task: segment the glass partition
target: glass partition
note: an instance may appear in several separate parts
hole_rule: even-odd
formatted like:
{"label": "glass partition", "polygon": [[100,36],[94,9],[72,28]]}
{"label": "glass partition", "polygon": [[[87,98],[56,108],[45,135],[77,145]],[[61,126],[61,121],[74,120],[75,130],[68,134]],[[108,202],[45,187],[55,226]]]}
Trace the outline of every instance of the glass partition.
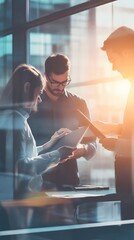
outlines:
{"label": "glass partition", "polygon": [[[12,8],[11,3],[14,1],[6,0],[8,1],[0,0],[0,20],[0,68],[1,72],[0,83],[0,92],[11,77],[13,63],[19,62],[19,60],[24,61],[35,66],[44,74],[44,63],[46,58],[53,53],[61,53],[67,55],[71,61],[71,82],[67,89],[71,92],[78,95],[86,100],[89,109],[91,120],[98,120],[115,123],[122,122],[127,97],[130,86],[128,80],[123,80],[119,73],[113,71],[105,53],[101,49],[103,42],[113,30],[122,25],[126,25],[133,28],[133,23],[134,5],[133,0],[125,1],[126,0],[117,1],[94,8],[54,21],[33,26],[26,22],[22,23],[21,28],[10,29],[11,34],[6,34],[6,29],[11,27],[12,22],[11,18],[12,14]],[[42,233],[38,234],[40,229],[35,229],[35,235],[40,239],[49,237],[47,233],[49,226],[58,226],[58,231],[61,230],[61,226],[69,225],[69,226],[86,222],[91,223],[113,221],[120,219],[120,204],[116,198],[114,203],[108,200],[107,204],[103,202],[96,203],[96,195],[95,191],[79,193],[75,191],[75,196],[70,197],[70,191],[61,191],[59,196],[54,187],[53,191],[31,194],[30,202],[18,199],[14,201],[3,201],[0,207],[0,230],[3,223],[2,215],[4,206],[9,219],[5,219],[9,225],[4,224],[4,230],[9,230],[11,223],[11,230],[28,228],[33,229],[39,226]],[[115,190],[115,156],[113,152],[105,150],[101,145],[97,139],[97,152],[93,158],[87,161],[82,157],[77,160],[80,177],[80,184],[86,184],[101,185],[110,187],[109,192],[111,195]],[[29,20],[31,21],[50,14],[84,2],[75,0],[67,1],[52,1],[47,0],[41,1],[29,0],[29,8],[26,12],[30,15]],[[13,142],[6,136],[5,140],[6,144],[4,144],[2,135],[0,135],[0,142],[10,150]],[[4,189],[4,199],[9,199],[13,198],[13,193],[9,194],[5,187],[1,179],[2,192]],[[86,199],[88,193],[89,201],[83,205],[77,206],[80,197]],[[8,181],[7,188],[11,190],[14,186],[14,179]],[[11,157],[6,151],[5,156],[2,160],[14,158],[12,149]],[[24,231],[20,232],[9,232],[12,234],[28,234]],[[107,195],[107,189],[101,194],[97,192],[98,195]],[[8,125],[8,120],[7,123],[3,122],[4,130]],[[44,236],[41,227],[45,228],[46,233]],[[60,239],[58,234],[58,240],[63,240],[64,232]],[[8,236],[8,233],[4,231],[3,236]],[[23,39],[20,34],[23,28]],[[130,215],[131,207],[129,209],[129,216],[134,217]],[[55,236],[50,237],[50,239],[55,239]],[[30,236],[26,236],[28,240],[30,240]],[[13,125],[11,131],[15,130]],[[21,39],[19,42],[15,39]],[[37,126],[38,130],[41,127]],[[68,239],[68,234],[65,239]],[[78,234],[80,239],[82,237]]]}
{"label": "glass partition", "polygon": [[[129,84],[127,80],[122,80],[121,76],[116,72],[113,71],[111,65],[108,61],[105,53],[101,49],[103,42],[108,35],[114,28],[118,27],[120,22],[119,17],[116,16],[116,12],[118,11],[125,16],[122,20],[122,25],[127,24],[128,9],[122,4],[117,2],[112,3],[82,12],[51,23],[34,28],[29,31],[30,45],[29,63],[36,65],[44,74],[44,63],[46,58],[53,53],[62,53],[67,55],[71,61],[71,75],[72,81],[68,88],[71,91],[83,97],[87,102],[92,120],[100,120],[108,122],[122,122],[123,114],[126,102],[127,94],[129,90]],[[78,160],[80,175],[81,173],[81,182],[86,183],[107,184],[114,187],[114,154],[104,149],[98,144],[98,148],[97,153],[90,162],[82,159]],[[106,20],[104,12],[108,12],[107,18]]]}
{"label": "glass partition", "polygon": [[[113,72],[110,64],[107,60],[105,53],[101,49],[104,40],[112,30],[120,25],[127,25],[132,26],[133,6],[133,2],[129,1],[127,4],[123,1],[117,1],[112,3],[106,4],[65,18],[33,28],[28,30],[28,35],[29,41],[27,41],[29,53],[27,62],[34,65],[44,73],[44,62],[48,55],[52,53],[62,53],[67,55],[70,59],[72,64],[71,73],[72,82],[68,87],[69,90],[85,98],[87,102],[92,120],[98,119],[103,121],[114,122],[121,122],[127,95],[129,88],[127,80],[121,80],[121,76],[116,72]],[[103,149],[98,144],[98,150],[96,155],[92,161],[86,162],[88,161],[78,160],[80,171],[82,175],[81,182],[86,181],[85,176],[87,176],[87,181],[103,181],[100,170],[100,175],[96,174],[99,178],[95,180],[95,171],[91,171],[95,168],[100,169],[100,164],[102,164],[102,170],[106,165],[107,172],[112,171],[107,180],[108,183],[114,185],[113,162],[113,154]],[[2,88],[8,80],[11,73],[12,65],[12,35],[8,35],[0,38],[1,53],[0,57],[1,78],[0,87]],[[65,7],[64,3],[73,6],[77,1],[65,1],[62,6],[62,1],[44,1],[30,1],[30,11],[35,9],[38,6],[42,13],[42,15],[45,15],[45,9],[53,7],[54,9],[54,4],[57,4],[59,10]],[[8,13],[8,19],[10,19],[12,11],[9,7],[10,1],[1,1],[0,4]],[[108,12],[107,20],[106,22],[104,11]],[[4,23],[4,15],[0,15],[3,21],[0,21]],[[110,162],[106,160],[110,158]],[[97,159],[102,159],[102,163],[101,161]],[[124,17],[122,19],[122,13]]]}
{"label": "glass partition", "polygon": [[12,71],[12,35],[8,35],[4,37],[1,37],[0,40],[0,50],[1,48],[0,55],[0,67],[1,73],[0,88],[2,88],[8,80]]}
{"label": "glass partition", "polygon": [[4,29],[11,27],[12,23],[12,1],[10,0],[0,0],[0,31],[2,30],[6,30]]}
{"label": "glass partition", "polygon": [[87,1],[77,0],[45,0],[30,0],[29,3],[29,20],[31,20],[44,16],[46,16],[57,11],[59,11],[81,3],[85,2]]}

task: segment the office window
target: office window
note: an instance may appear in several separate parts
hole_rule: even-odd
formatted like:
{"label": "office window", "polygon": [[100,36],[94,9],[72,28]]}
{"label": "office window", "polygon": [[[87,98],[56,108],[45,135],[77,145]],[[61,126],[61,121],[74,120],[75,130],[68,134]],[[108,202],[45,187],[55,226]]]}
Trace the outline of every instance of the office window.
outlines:
{"label": "office window", "polygon": [[29,0],[30,13],[29,18],[31,20],[47,15],[48,15],[57,11],[59,11],[70,7],[81,3],[85,2],[87,1],[79,0]]}
{"label": "office window", "polygon": [[[123,80],[118,72],[114,72],[111,65],[108,61],[105,53],[101,49],[103,42],[113,29],[121,25],[127,24],[128,26],[129,18],[127,14],[134,12],[123,6],[125,5],[117,2],[111,3],[70,16],[50,23],[39,26],[30,30],[30,49],[29,62],[36,65],[44,73],[44,61],[51,53],[62,53],[67,55],[70,59],[72,64],[71,73],[72,82],[68,87],[69,90],[85,98],[88,104],[92,121],[97,119],[108,122],[122,122],[125,105],[129,88],[129,84],[127,80]],[[114,186],[114,154],[104,149],[98,144],[98,150],[96,156],[89,162],[79,159],[79,170],[81,174],[81,181],[86,182],[108,184]],[[107,12],[107,18],[105,18],[105,12]],[[105,170],[105,178],[103,172],[104,168]],[[121,14],[125,14],[123,18]],[[130,14],[130,20],[132,15]]]}
{"label": "office window", "polygon": [[2,88],[8,80],[10,75],[11,75],[12,69],[12,35],[7,35],[9,36],[1,37],[0,40],[0,50],[1,48],[0,55],[0,68],[1,73],[0,84],[0,88]]}
{"label": "office window", "polygon": [[[115,102],[111,112],[111,108],[109,108],[111,101],[112,97],[110,98],[111,95],[107,90],[107,84],[111,90],[112,83],[106,84],[96,84],[97,80],[104,77],[105,71],[104,65],[100,68],[101,56],[100,51],[100,46],[97,45],[97,37],[96,33],[98,29],[98,26],[96,26],[96,9],[92,9],[65,18],[57,21],[33,28],[29,32],[29,36],[30,40],[29,45],[30,51],[29,58],[29,62],[37,67],[44,73],[44,64],[45,60],[50,54],[55,53],[61,53],[65,54],[70,58],[71,62],[71,75],[72,81],[68,88],[71,91],[85,98],[88,104],[90,113],[92,119],[98,119],[102,118],[106,120],[106,119],[115,120],[115,109],[113,110]],[[83,159],[79,160],[79,170],[81,174],[81,181],[85,183],[90,182],[97,184],[109,184],[114,185],[113,156],[114,155],[110,153],[106,153],[98,146],[98,151],[99,155],[96,155],[92,161],[88,162]],[[97,171],[100,172],[105,168],[109,174],[105,174],[105,179],[103,178],[103,174],[98,175]],[[102,38],[102,34],[100,30],[99,34],[99,38]],[[108,73],[109,78],[111,75],[112,69]],[[105,101],[104,92],[106,97],[107,97],[107,101]],[[120,112],[117,117],[122,117]],[[105,109],[107,108],[107,111],[101,112]],[[105,161],[109,161],[108,165]],[[103,65],[106,61],[105,58]],[[92,85],[89,83],[92,82]],[[104,112],[106,113],[104,116]]]}
{"label": "office window", "polygon": [[[125,80],[120,81],[121,77],[117,72],[113,73],[111,65],[107,60],[105,53],[100,49],[104,40],[112,30],[122,24],[124,24],[132,26],[133,7],[130,3],[130,0],[127,6],[124,1],[115,1],[117,2],[107,4],[88,10],[54,21],[50,23],[44,24],[28,29],[27,34],[27,48],[30,52],[27,52],[27,62],[34,65],[44,73],[44,62],[48,55],[52,53],[62,53],[68,55],[72,64],[71,75],[72,79],[72,83],[68,86],[69,90],[85,98],[89,106],[91,117],[93,120],[97,119],[114,122],[119,121],[121,122],[125,103],[129,87],[127,81]],[[67,7],[82,3],[84,1],[33,1],[29,1],[30,6],[29,10],[30,20],[61,10]],[[9,78],[11,72],[12,62],[12,35],[8,36],[2,37],[0,41],[1,49],[1,68],[2,76],[0,84],[2,88]],[[8,10],[8,23],[11,24],[10,17],[11,19],[11,8],[9,8],[10,1],[1,1],[0,3],[3,8]],[[102,153],[102,159],[104,155],[110,156],[105,151],[100,149],[99,153]],[[4,13],[0,11],[0,16],[5,25],[4,14]],[[107,12],[107,19],[105,19],[105,12]],[[97,156],[96,156],[94,161],[98,161]],[[90,169],[92,164],[88,163]],[[119,87],[122,91],[118,91]],[[16,56],[19,56],[17,51]],[[8,25],[3,26],[4,28]],[[113,155],[111,157],[113,160]],[[89,171],[88,174],[90,176]]]}
{"label": "office window", "polygon": [[53,0],[54,1],[48,0],[31,0],[29,1],[30,9],[30,14],[29,16],[30,20],[41,17],[47,15],[48,15],[56,11],[57,11],[61,10],[70,6],[70,0],[65,0],[67,1],[61,0],[57,1]]}
{"label": "office window", "polygon": [[[119,26],[124,25],[134,28],[133,24],[134,0],[118,0],[112,3],[105,4],[101,6],[77,13],[43,24],[39,18],[87,1],[76,0],[0,0],[0,69],[1,73],[0,78],[0,92],[10,78],[13,68],[19,62],[25,62],[33,65],[44,73],[44,63],[46,58],[53,53],[61,53],[67,55],[71,61],[71,83],[68,87],[68,90],[84,98],[88,104],[91,120],[101,120],[106,122],[121,123],[123,118],[123,114],[129,89],[129,82],[123,79],[118,72],[113,72],[112,67],[107,58],[106,54],[101,49],[103,42],[110,33]],[[66,202],[65,206],[69,207],[69,212],[64,206],[60,207],[58,200],[62,201],[63,195],[59,198],[55,198],[56,195],[49,191],[47,197],[45,197],[44,191],[41,197],[39,194],[39,201],[34,201],[33,208],[25,205],[24,210],[16,205],[17,201],[12,203],[16,211],[10,212],[10,205],[10,201],[4,202],[5,206],[9,208],[8,212],[11,228],[6,226],[7,230],[17,229],[16,234],[20,235],[16,239],[24,238],[30,239],[38,237],[42,239],[63,239],[66,233],[65,239],[77,239],[81,240],[83,235],[87,234],[89,238],[103,240],[110,236],[111,240],[116,231],[111,231],[109,236],[109,225],[108,221],[115,221],[120,219],[120,205],[117,201],[111,204],[111,202],[84,204],[77,207],[77,202],[78,198],[70,203],[70,199],[63,199],[68,200],[70,205]],[[77,160],[80,177],[80,183],[85,184],[106,185],[110,186],[111,194],[115,185],[115,157],[113,152],[105,150],[97,139],[97,151],[94,157],[88,161],[82,157]],[[19,24],[23,24],[17,29],[12,29],[12,5],[13,1],[19,4],[18,1],[22,2],[22,19],[20,18]],[[0,194],[1,199],[10,199],[14,197],[9,192],[14,186],[14,182],[9,179],[10,183],[5,186],[3,179],[0,186],[4,192]],[[84,222],[95,223],[104,222],[103,228],[108,229],[105,236],[104,231],[101,227],[92,226],[96,235],[90,235],[89,225],[86,232],[82,230]],[[10,161],[8,162],[14,166],[12,143],[7,136],[6,140],[7,149],[11,148],[11,155],[5,151],[6,156]],[[14,15],[14,22],[16,26],[18,13]],[[4,130],[10,121],[7,118],[7,125],[4,121]],[[3,222],[2,218],[0,215],[0,229]],[[129,233],[133,235],[133,231],[125,231],[126,235]],[[49,231],[50,225],[55,227],[50,232]],[[72,233],[73,226],[77,233],[77,234]],[[30,18],[25,21],[26,14]],[[48,196],[54,196],[50,201]],[[25,219],[25,214],[28,209],[28,214]],[[98,228],[103,230],[98,234]],[[25,3],[29,8],[25,10]],[[69,233],[66,227],[71,228]],[[120,229],[122,230],[121,224],[118,224]],[[14,7],[14,13],[18,7]],[[0,140],[3,144],[3,136]],[[64,192],[66,196],[68,198],[68,193]],[[8,231],[4,231],[4,234],[8,234]],[[36,230],[36,223],[39,228]],[[43,228],[46,234],[42,233]],[[75,226],[75,223],[79,223],[79,225]],[[14,234],[11,230],[9,234]],[[43,207],[42,204],[42,197],[43,195]],[[27,232],[30,231],[30,237]],[[33,197],[38,195],[32,194]],[[13,126],[11,130],[15,130]],[[130,215],[132,220],[133,215]],[[67,230],[64,235],[64,230]],[[118,231],[117,236],[120,236]],[[130,213],[132,209],[130,206]],[[17,230],[21,228],[20,232]]]}
{"label": "office window", "polygon": [[10,0],[0,0],[0,31],[5,29],[11,27],[12,21],[12,1]]}

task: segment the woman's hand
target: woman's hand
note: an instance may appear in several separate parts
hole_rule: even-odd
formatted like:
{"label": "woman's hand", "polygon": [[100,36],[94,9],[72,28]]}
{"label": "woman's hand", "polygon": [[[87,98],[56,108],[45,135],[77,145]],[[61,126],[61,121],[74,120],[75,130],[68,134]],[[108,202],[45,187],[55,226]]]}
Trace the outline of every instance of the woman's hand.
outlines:
{"label": "woman's hand", "polygon": [[62,128],[60,129],[54,133],[48,142],[43,145],[43,149],[45,150],[49,150],[49,148],[51,148],[56,141],[57,141],[64,136],[71,132],[71,130],[67,128]]}
{"label": "woman's hand", "polygon": [[49,151],[50,148],[52,147],[54,143],[65,135],[71,132],[71,130],[67,128],[62,128],[60,129],[53,134],[49,141],[42,145],[37,147],[37,149],[38,153],[44,151],[44,152]]}
{"label": "woman's hand", "polygon": [[71,132],[71,130],[67,128],[62,128],[60,129],[53,134],[50,140],[50,141],[52,145],[51,146],[58,140],[64,136],[65,135],[66,135]]}

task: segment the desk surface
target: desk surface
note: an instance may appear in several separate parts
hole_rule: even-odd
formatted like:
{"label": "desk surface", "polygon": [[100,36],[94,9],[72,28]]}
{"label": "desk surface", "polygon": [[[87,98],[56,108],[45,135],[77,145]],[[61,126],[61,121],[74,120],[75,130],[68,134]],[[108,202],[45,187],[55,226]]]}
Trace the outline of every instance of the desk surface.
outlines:
{"label": "desk surface", "polygon": [[[119,232],[121,226],[126,226],[125,229],[131,230],[134,226],[134,220],[130,220],[122,221],[120,218],[120,204],[118,201],[100,202],[88,201],[91,200],[97,199],[102,196],[103,197],[113,194],[115,194],[115,189],[110,189],[108,190],[97,191],[92,190],[88,191],[70,191],[62,192],[64,191],[56,192],[46,192],[50,198],[71,198],[75,200],[78,198],[82,199],[81,203],[76,206],[75,216],[78,224],[72,224],[68,223],[63,225],[57,222],[58,215],[56,215],[56,225],[47,225],[44,227],[38,227],[23,229],[17,229],[4,231],[0,231],[0,236],[16,235],[31,234],[42,233],[44,238],[44,233],[50,233],[50,236],[59,232],[63,232],[62,236],[62,240],[65,232],[69,231],[69,235],[70,239],[74,239],[81,240],[84,233],[89,235],[93,234],[93,238],[99,236],[100,238],[100,233],[104,233],[105,228],[109,237],[109,228],[113,233],[113,228]],[[54,215],[55,214],[62,214],[60,207],[56,209],[58,211],[54,212],[53,206],[48,210],[52,210],[52,220]],[[65,213],[63,210],[63,215],[59,215],[62,217],[67,217],[67,212],[65,208]],[[61,240],[61,237],[56,239]],[[83,201],[85,198],[87,201]],[[76,233],[78,234],[76,238]],[[74,238],[71,236],[74,235]],[[82,234],[80,237],[80,233]],[[106,238],[102,238],[103,240]],[[133,236],[134,238],[134,231]]]}
{"label": "desk surface", "polygon": [[82,190],[70,191],[49,191],[45,193],[50,197],[65,198],[71,198],[69,199],[77,198],[75,199],[80,198],[91,198],[91,199],[95,197],[98,198],[96,197],[106,196],[117,193],[115,192],[115,188],[110,188],[106,190],[84,190],[80,191]]}
{"label": "desk surface", "polygon": [[[119,221],[103,223],[99,223],[81,224],[77,224],[65,226],[53,226],[47,227],[37,228],[21,229],[4,231],[0,231],[0,236],[10,236],[15,235],[13,236],[19,235],[19,236],[24,234],[24,235],[28,234],[45,233],[49,233],[52,235],[54,231],[54,235],[56,235],[56,232],[63,232],[64,234],[68,231],[71,231],[71,236],[73,235],[73,231],[75,231],[80,230],[78,231],[86,230],[90,233],[91,232],[89,231],[94,229],[98,237],[98,230],[99,230],[103,229],[103,233],[107,232],[108,230],[109,239],[111,239],[110,236],[110,228],[112,229],[112,238],[113,236],[117,237],[117,233],[118,232],[119,233],[119,229],[121,232],[124,227],[125,229],[126,230],[128,227],[128,231],[126,231],[125,230],[125,235],[126,233],[128,238],[131,228],[133,231],[134,227],[134,220],[127,220],[123,221]],[[114,232],[113,231],[114,227],[116,230],[117,228],[117,232]],[[101,239],[101,235],[99,235],[99,239]],[[133,238],[134,236],[134,230],[133,232]],[[124,239],[129,239],[127,238],[126,238]],[[118,240],[120,239],[119,237]],[[71,239],[73,239],[72,237]],[[76,239],[75,237],[74,239]],[[83,239],[82,237],[81,239]],[[102,239],[104,240],[104,238]],[[132,239],[131,237],[130,239]],[[124,232],[123,233],[124,235]]]}

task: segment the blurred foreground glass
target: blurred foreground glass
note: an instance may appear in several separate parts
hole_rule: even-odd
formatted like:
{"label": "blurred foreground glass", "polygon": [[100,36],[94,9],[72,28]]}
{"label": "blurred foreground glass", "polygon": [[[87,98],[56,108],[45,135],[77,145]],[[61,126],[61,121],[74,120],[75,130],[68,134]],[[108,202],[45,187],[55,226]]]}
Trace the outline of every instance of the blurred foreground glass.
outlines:
{"label": "blurred foreground glass", "polygon": [[0,92],[1,90],[7,82],[8,81],[10,76],[11,76],[12,68],[12,60],[13,62],[12,55],[12,35],[6,35],[8,36],[1,37],[0,40],[0,71],[1,75],[0,82]]}

